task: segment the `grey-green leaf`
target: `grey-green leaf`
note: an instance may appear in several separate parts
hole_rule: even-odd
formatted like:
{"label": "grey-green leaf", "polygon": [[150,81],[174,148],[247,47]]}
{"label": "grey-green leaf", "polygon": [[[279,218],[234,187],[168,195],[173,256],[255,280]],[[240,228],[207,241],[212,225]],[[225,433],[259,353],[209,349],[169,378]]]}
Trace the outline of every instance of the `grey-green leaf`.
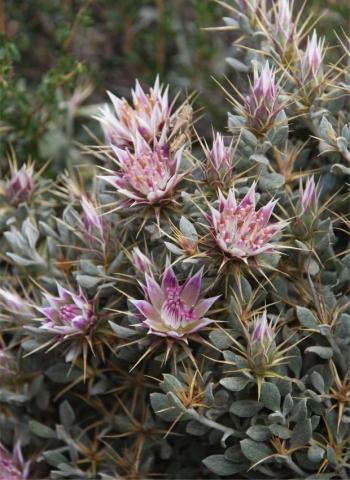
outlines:
{"label": "grey-green leaf", "polygon": [[273,411],[279,411],[280,409],[281,396],[278,388],[275,384],[268,382],[263,382],[261,389],[261,395],[260,400],[264,405],[267,408]]}
{"label": "grey-green leaf", "polygon": [[56,438],[56,434],[55,431],[43,424],[35,420],[30,420],[29,423],[29,428],[31,432],[40,437],[49,439]]}
{"label": "grey-green leaf", "polygon": [[316,318],[312,311],[304,307],[298,306],[297,306],[296,310],[298,319],[300,323],[303,327],[311,329],[315,329],[318,328],[318,323]]}
{"label": "grey-green leaf", "polygon": [[220,476],[227,476],[232,475],[241,471],[245,468],[244,464],[236,464],[229,461],[222,455],[211,455],[203,460],[204,465],[212,472]]}
{"label": "grey-green leaf", "polygon": [[233,391],[240,391],[244,389],[251,381],[249,378],[241,377],[229,377],[221,379],[219,383],[223,386],[228,390]]}
{"label": "grey-green leaf", "polygon": [[240,417],[244,418],[248,418],[253,416],[261,410],[263,406],[261,403],[253,400],[239,400],[241,401],[236,401],[232,403],[230,410],[230,412]]}
{"label": "grey-green leaf", "polygon": [[245,439],[240,442],[242,451],[246,458],[252,462],[252,463],[256,463],[273,454],[273,450],[266,444],[261,442],[257,442],[253,440],[249,439]]}
{"label": "grey-green leaf", "polygon": [[323,359],[328,359],[332,358],[333,354],[333,350],[331,347],[313,346],[311,347],[309,347],[304,351],[310,353],[314,353]]}
{"label": "grey-green leaf", "polygon": [[246,432],[248,436],[252,439],[256,441],[264,441],[270,438],[271,437],[271,433],[269,429],[269,427],[262,425],[253,425]]}

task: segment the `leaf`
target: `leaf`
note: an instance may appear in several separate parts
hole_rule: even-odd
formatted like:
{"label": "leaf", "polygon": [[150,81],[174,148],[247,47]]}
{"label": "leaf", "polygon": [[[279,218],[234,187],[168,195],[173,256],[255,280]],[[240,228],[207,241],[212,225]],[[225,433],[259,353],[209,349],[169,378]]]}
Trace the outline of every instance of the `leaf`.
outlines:
{"label": "leaf", "polygon": [[248,436],[252,439],[256,441],[264,441],[270,438],[271,434],[269,428],[269,427],[262,425],[254,425],[249,428],[246,432]]}
{"label": "leaf", "polygon": [[185,236],[194,241],[197,241],[198,237],[197,231],[196,230],[194,226],[186,217],[182,216],[180,220],[179,225],[181,231]]}
{"label": "leaf", "polygon": [[267,408],[273,411],[279,411],[280,409],[281,396],[278,388],[275,384],[268,382],[263,382],[261,389],[261,395],[260,400],[264,405]]}
{"label": "leaf", "polygon": [[163,374],[163,381],[161,385],[162,389],[166,392],[170,391],[176,393],[184,390],[184,386],[183,385],[175,376],[168,374]]}
{"label": "leaf", "polygon": [[283,404],[283,409],[282,409],[284,417],[285,416],[287,416],[292,409],[293,407],[294,402],[292,397],[290,393],[288,393],[285,398]]}
{"label": "leaf", "polygon": [[312,428],[311,421],[312,420],[308,419],[305,421],[299,421],[295,426],[292,432],[291,441],[291,445],[292,447],[297,446],[303,446],[309,442],[312,436]]}
{"label": "leaf", "polygon": [[243,453],[247,459],[254,463],[258,462],[267,457],[273,454],[273,450],[269,446],[264,443],[255,441],[250,439],[245,439],[240,442],[241,449]]}
{"label": "leaf", "polygon": [[249,157],[249,160],[252,160],[258,163],[264,164],[265,165],[269,165],[269,160],[265,155],[259,154],[254,154]]}
{"label": "leaf", "polygon": [[284,176],[280,174],[274,173],[270,173],[272,174],[267,174],[261,177],[259,181],[259,185],[263,191],[273,191],[277,190],[283,186],[285,181]]}
{"label": "leaf", "polygon": [[230,412],[240,417],[244,418],[248,418],[253,416],[261,410],[263,406],[262,404],[256,401],[252,400],[239,400],[241,401],[237,401],[233,402],[230,408]]}
{"label": "leaf", "polygon": [[62,363],[58,363],[53,365],[46,370],[45,375],[52,381],[56,383],[61,383],[63,384],[71,382],[77,379],[81,375],[78,370],[72,369],[69,365]]}
{"label": "leaf", "polygon": [[209,470],[217,475],[222,476],[227,476],[232,475],[241,471],[247,467],[243,464],[236,464],[229,461],[222,455],[211,455],[202,461]]}
{"label": "leaf", "polygon": [[313,385],[320,394],[323,394],[324,392],[324,388],[325,386],[323,378],[319,372],[315,371],[312,373],[310,378]]}
{"label": "leaf", "polygon": [[289,368],[293,373],[296,378],[299,378],[302,366],[302,357],[299,349],[296,345],[295,347],[290,349],[289,352],[290,357],[288,362],[288,366]]}
{"label": "leaf", "polygon": [[251,131],[246,128],[242,128],[241,131],[241,137],[244,142],[248,145],[254,147],[257,145],[257,139],[256,137]]}
{"label": "leaf", "polygon": [[76,279],[80,286],[86,289],[89,289],[95,287],[101,280],[101,278],[94,276],[82,274],[80,274],[76,276]]}
{"label": "leaf", "polygon": [[193,421],[188,422],[186,425],[186,433],[196,436],[201,436],[205,435],[208,431],[209,429],[210,428],[198,422],[193,420]]}
{"label": "leaf", "polygon": [[170,403],[167,395],[157,392],[153,392],[150,396],[151,405],[156,415],[163,419],[167,421],[171,421],[175,420],[178,416],[178,412]]}
{"label": "leaf", "polygon": [[74,424],[76,417],[73,409],[67,400],[65,400],[60,404],[59,409],[60,422],[66,427],[69,427]]}
{"label": "leaf", "polygon": [[232,341],[229,336],[224,332],[220,330],[212,330],[209,335],[209,337],[211,341],[215,347],[220,349],[221,350],[227,349],[232,343]]}
{"label": "leaf", "polygon": [[317,329],[318,327],[318,323],[316,318],[312,311],[304,307],[298,306],[297,306],[296,310],[298,319],[300,323],[303,327],[313,329]]}
{"label": "leaf", "polygon": [[29,428],[31,432],[40,437],[49,439],[52,438],[56,438],[56,434],[55,431],[43,424],[35,420],[30,420],[29,423]]}
{"label": "leaf", "polygon": [[27,239],[28,241],[29,246],[34,250],[38,239],[39,237],[39,232],[37,228],[31,222],[29,218],[28,218],[23,222],[22,231],[22,232]]}
{"label": "leaf", "polygon": [[251,381],[249,378],[239,377],[227,377],[229,378],[225,378],[221,379],[219,383],[227,389],[227,390],[232,391],[240,391],[244,389]]}
{"label": "leaf", "polygon": [[120,338],[129,338],[133,336],[135,336],[135,330],[134,330],[130,328],[119,325],[111,321],[108,322],[112,329],[117,335]]}
{"label": "leaf", "polygon": [[272,434],[282,439],[286,439],[290,438],[292,433],[287,427],[277,424],[273,424],[269,426],[269,428]]}
{"label": "leaf", "polygon": [[317,355],[321,358],[324,359],[328,359],[332,358],[333,354],[333,350],[331,347],[313,346],[312,347],[308,347],[305,351],[307,353],[313,353]]}
{"label": "leaf", "polygon": [[62,463],[68,462],[68,461],[64,455],[60,452],[56,450],[51,450],[49,451],[43,452],[43,455],[49,464],[55,467]]}
{"label": "leaf", "polygon": [[225,60],[233,69],[239,72],[242,72],[247,73],[249,70],[249,68],[243,63],[236,59],[232,57],[226,57]]}
{"label": "leaf", "polygon": [[310,446],[307,453],[308,459],[312,462],[318,463],[323,459],[325,455],[325,451],[320,447],[316,445],[311,445],[313,446]]}

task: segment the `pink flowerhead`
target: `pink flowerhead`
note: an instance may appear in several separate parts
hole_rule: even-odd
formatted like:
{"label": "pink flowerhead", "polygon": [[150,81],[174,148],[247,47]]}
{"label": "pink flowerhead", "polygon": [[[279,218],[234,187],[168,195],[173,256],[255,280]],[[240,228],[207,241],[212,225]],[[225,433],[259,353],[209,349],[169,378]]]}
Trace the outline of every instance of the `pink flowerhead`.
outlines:
{"label": "pink flowerhead", "polygon": [[161,87],[158,76],[152,89],[151,87],[146,94],[137,80],[136,86],[132,93],[132,101],[131,105],[125,98],[120,98],[109,92],[108,93],[113,105],[114,113],[107,107],[101,109],[101,115],[97,118],[102,125],[107,143],[115,146],[119,148],[132,148],[137,131],[147,142],[152,143],[154,139],[159,139],[166,128],[170,118],[172,106],[168,103],[168,88]]}
{"label": "pink flowerhead", "polygon": [[94,326],[96,319],[93,302],[87,299],[81,290],[79,294],[73,293],[57,284],[59,297],[55,297],[49,294],[44,295],[49,305],[50,306],[38,308],[45,318],[42,319],[40,329],[43,331],[61,336],[68,336],[76,334],[82,334],[86,333]]}
{"label": "pink flowerhead", "polygon": [[292,7],[289,0],[278,0],[274,12],[274,36],[281,44],[284,49],[291,40],[295,31],[295,26],[292,20]]}
{"label": "pink flowerhead", "polygon": [[245,99],[245,109],[249,118],[249,123],[252,128],[259,129],[265,128],[271,124],[279,111],[281,110],[281,106],[279,102],[279,92],[280,90],[275,79],[275,72],[269,66],[268,61],[260,72],[259,72],[256,65],[254,69],[254,79],[250,96]]}
{"label": "pink flowerhead", "polygon": [[300,61],[301,80],[304,84],[311,81],[318,81],[322,77],[323,73],[324,44],[325,39],[323,38],[318,39],[315,29],[312,36],[308,38],[307,46],[305,52],[302,52],[301,63]]}
{"label": "pink flowerhead", "polygon": [[85,230],[83,233],[83,238],[88,241],[88,244],[94,249],[98,251],[102,250],[106,253],[109,249],[111,237],[111,226],[102,216],[98,211],[95,203],[84,195],[81,195],[80,200],[82,211],[83,226]]}
{"label": "pink flowerhead", "polygon": [[235,190],[231,189],[226,199],[220,191],[219,210],[211,208],[211,216],[208,218],[212,228],[212,233],[215,239],[217,245],[226,256],[233,258],[243,259],[257,255],[262,253],[275,251],[274,245],[271,241],[286,225],[286,223],[270,224],[269,220],[277,201],[271,200],[268,204],[256,211],[255,208],[255,189],[256,185],[254,182],[248,192],[241,202],[237,204],[234,191]]}
{"label": "pink flowerhead", "polygon": [[207,152],[206,165],[206,175],[209,182],[214,185],[223,187],[232,180],[232,171],[233,167],[232,162],[232,146],[225,146],[223,138],[221,134],[217,133],[212,145],[211,150]]}
{"label": "pink flowerhead", "polygon": [[136,205],[149,205],[156,204],[169,199],[172,195],[175,187],[184,175],[178,175],[178,172],[182,158],[182,149],[178,150],[173,156],[166,147],[162,147],[158,142],[154,142],[154,146],[150,146],[140,134],[136,134],[134,152],[114,147],[113,148],[117,158],[116,161],[120,171],[109,171],[110,175],[101,177],[107,182],[117,189],[118,193],[125,199],[124,203],[131,206]]}
{"label": "pink flowerhead", "polygon": [[16,206],[22,202],[30,200],[35,189],[33,166],[24,164],[20,169],[13,168],[11,172],[11,177],[6,186],[6,195],[12,204]]}
{"label": "pink flowerhead", "polygon": [[316,205],[317,199],[317,188],[315,183],[314,176],[312,176],[307,179],[306,184],[304,189],[301,184],[299,194],[302,213],[304,213],[312,208]]}
{"label": "pink flowerhead", "polygon": [[137,271],[142,274],[151,274],[152,262],[138,247],[135,247],[132,252],[132,262],[136,270]]}
{"label": "pink flowerhead", "polygon": [[142,319],[141,325],[149,328],[149,333],[165,337],[170,337],[177,339],[185,340],[187,336],[202,329],[214,321],[204,316],[218,297],[212,297],[204,299],[200,299],[200,294],[202,278],[202,270],[198,271],[195,275],[189,276],[184,284],[180,285],[172,268],[168,267],[164,273],[161,286],[151,277],[146,274],[146,285],[144,288],[145,296],[145,300],[133,300],[132,302],[138,310]]}
{"label": "pink flowerhead", "polygon": [[0,480],[23,480],[24,476],[23,477],[23,472],[20,471],[17,465],[16,459],[11,455],[8,452],[0,442]]}

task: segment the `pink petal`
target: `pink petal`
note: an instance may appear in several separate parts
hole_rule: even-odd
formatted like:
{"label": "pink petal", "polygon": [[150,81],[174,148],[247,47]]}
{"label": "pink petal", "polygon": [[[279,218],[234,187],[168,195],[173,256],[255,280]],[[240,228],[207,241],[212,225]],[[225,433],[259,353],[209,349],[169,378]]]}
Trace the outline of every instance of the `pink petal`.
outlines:
{"label": "pink petal", "polygon": [[188,278],[186,282],[182,287],[180,296],[187,306],[190,307],[195,305],[198,299],[201,287],[202,275],[203,271],[203,267],[193,276]]}
{"label": "pink petal", "polygon": [[156,310],[160,311],[163,304],[165,300],[165,296],[163,291],[156,281],[153,278],[146,274],[146,282],[147,286],[146,291],[150,300],[151,304],[155,307]]}
{"label": "pink petal", "polygon": [[202,318],[215,302],[222,295],[220,295],[212,297],[203,299],[199,301],[194,310],[196,315],[198,318]]}
{"label": "pink petal", "polygon": [[146,317],[148,319],[156,321],[159,320],[159,314],[151,304],[146,301],[142,300],[130,300],[133,305],[138,309],[140,313]]}
{"label": "pink petal", "polygon": [[203,318],[200,322],[196,322],[196,323],[191,329],[187,330],[186,331],[186,335],[196,332],[202,329],[208,325],[214,322],[215,321],[208,318]]}
{"label": "pink petal", "polygon": [[176,276],[172,268],[168,267],[163,276],[162,283],[162,289],[167,291],[170,290],[177,289],[179,286]]}

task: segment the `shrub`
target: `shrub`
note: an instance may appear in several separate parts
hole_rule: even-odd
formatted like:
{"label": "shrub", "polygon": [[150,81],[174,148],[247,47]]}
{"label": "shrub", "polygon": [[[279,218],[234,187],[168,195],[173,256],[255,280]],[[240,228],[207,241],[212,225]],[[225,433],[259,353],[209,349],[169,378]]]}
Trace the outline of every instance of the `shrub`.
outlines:
{"label": "shrub", "polygon": [[[350,171],[349,65],[350,41],[345,34],[339,34],[338,62],[327,64],[328,49],[310,21],[303,22],[288,0],[276,0],[269,9],[263,1],[241,1],[227,7],[226,26],[238,32],[229,63],[235,70],[235,83],[220,82],[229,100],[228,125],[209,139],[198,136],[193,96],[180,100],[156,78],[153,87],[142,87],[138,81],[128,100],[110,93],[106,104],[92,115],[102,126],[104,140],[91,133],[91,145],[81,148],[90,160],[55,176],[32,159],[10,155],[8,174],[1,180],[0,261],[2,279],[0,291],[0,478],[152,478],[161,475],[167,478],[348,478],[350,405],[350,341],[348,225],[349,201],[346,185]],[[80,89],[79,101],[88,94]]]}

